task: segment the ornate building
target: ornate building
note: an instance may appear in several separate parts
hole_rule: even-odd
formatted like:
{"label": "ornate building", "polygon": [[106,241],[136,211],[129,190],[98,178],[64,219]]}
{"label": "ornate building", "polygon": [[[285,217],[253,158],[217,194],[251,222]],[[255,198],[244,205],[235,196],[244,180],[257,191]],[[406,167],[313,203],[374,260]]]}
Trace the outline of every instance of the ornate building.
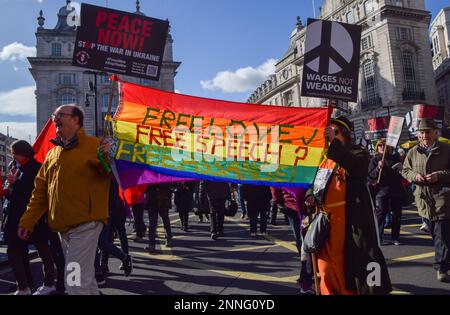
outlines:
{"label": "ornate building", "polygon": [[[363,138],[366,120],[374,117],[395,115],[404,116],[406,112],[411,111],[414,104],[437,104],[436,89],[434,81],[428,32],[431,18],[431,14],[425,8],[424,0],[324,0],[321,10],[320,19],[329,20],[361,25],[363,29],[362,33],[358,103],[340,103],[339,107],[349,114],[355,125],[355,135],[357,139]],[[249,97],[247,102],[286,106],[323,106],[326,100],[300,97],[301,85],[306,29],[298,18],[296,27],[291,34],[288,52],[276,63],[276,72]],[[334,114],[343,114],[339,110]]]}
{"label": "ornate building", "polygon": [[0,180],[3,182],[8,174],[7,166],[13,159],[12,153],[11,150],[11,144],[18,139],[13,138],[8,135],[3,135],[5,134],[0,133]]}
{"label": "ornate building", "polygon": [[[84,69],[72,66],[72,57],[76,35],[76,27],[70,21],[75,9],[70,5],[71,1],[67,0],[65,5],[59,10],[57,25],[52,29],[44,28],[45,19],[42,10],[37,18],[38,24],[36,35],[36,41],[37,56],[28,58],[31,65],[30,71],[36,83],[37,129],[38,134],[56,107],[65,104],[76,103],[82,105],[85,111],[85,129],[90,134],[94,134],[94,97],[97,97],[98,106],[97,121],[99,127],[98,134],[102,132],[103,117],[107,110],[110,83],[108,74],[97,74],[97,96],[93,95],[89,82],[95,82],[94,78],[95,74],[90,73]],[[173,61],[173,39],[169,32],[166,43],[160,78],[157,82],[149,80],[122,76],[124,80],[169,91],[174,91],[174,78],[181,63]],[[144,15],[140,10],[140,3],[136,0],[136,14]],[[117,97],[114,97],[114,108],[117,108]]]}
{"label": "ornate building", "polygon": [[448,127],[450,124],[450,7],[446,7],[441,10],[431,24],[431,32],[430,36],[432,41],[433,67],[435,72],[435,78],[438,95],[438,101],[440,105],[445,107],[445,121]]}

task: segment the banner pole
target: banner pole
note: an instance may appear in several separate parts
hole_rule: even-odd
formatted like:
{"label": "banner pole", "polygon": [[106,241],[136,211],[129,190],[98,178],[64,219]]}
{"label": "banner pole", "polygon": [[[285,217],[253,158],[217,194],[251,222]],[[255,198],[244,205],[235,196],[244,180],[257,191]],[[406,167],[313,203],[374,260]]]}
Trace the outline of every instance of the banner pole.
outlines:
{"label": "banner pole", "polygon": [[383,172],[384,163],[387,147],[387,146],[385,143],[382,159],[382,167],[380,169],[378,177],[377,184],[379,184],[381,178],[382,170]]}
{"label": "banner pole", "polygon": [[111,87],[109,95],[108,106],[108,108],[107,112],[105,116],[103,130],[103,137],[109,136],[111,134],[110,131],[110,124],[112,120],[111,113],[112,109],[112,105],[114,94],[114,92],[117,86],[119,79],[118,75],[113,75],[111,81]]}

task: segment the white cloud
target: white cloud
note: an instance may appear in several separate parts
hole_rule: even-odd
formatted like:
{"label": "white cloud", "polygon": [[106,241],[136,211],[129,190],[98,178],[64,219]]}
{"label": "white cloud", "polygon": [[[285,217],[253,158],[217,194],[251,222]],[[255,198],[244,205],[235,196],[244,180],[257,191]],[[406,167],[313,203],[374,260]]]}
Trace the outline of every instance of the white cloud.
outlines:
{"label": "white cloud", "polygon": [[15,72],[18,72],[19,70],[19,68],[15,65],[13,65],[13,68]]}
{"label": "white cloud", "polygon": [[28,86],[15,89],[10,91],[4,92],[0,92],[0,114],[15,115],[36,115],[36,109],[35,90],[35,86]]}
{"label": "white cloud", "polygon": [[209,90],[220,90],[226,93],[245,92],[253,91],[256,88],[271,74],[275,73],[275,65],[278,60],[271,58],[256,68],[250,67],[240,68],[233,72],[228,70],[219,72],[216,75],[212,80],[200,81],[202,88]]}
{"label": "white cloud", "polygon": [[7,127],[9,127],[9,135],[15,138],[30,141],[31,136],[31,144],[33,144],[35,140],[36,136],[36,122],[0,122],[0,132],[6,135],[7,133]]}
{"label": "white cloud", "polygon": [[26,60],[27,57],[31,57],[36,56],[36,48],[31,46],[26,46],[22,43],[14,42],[14,43],[4,46],[0,52],[0,62],[8,60],[13,61],[15,61],[19,59],[22,60]]}
{"label": "white cloud", "polygon": [[43,0],[37,0],[38,3],[43,3]]}

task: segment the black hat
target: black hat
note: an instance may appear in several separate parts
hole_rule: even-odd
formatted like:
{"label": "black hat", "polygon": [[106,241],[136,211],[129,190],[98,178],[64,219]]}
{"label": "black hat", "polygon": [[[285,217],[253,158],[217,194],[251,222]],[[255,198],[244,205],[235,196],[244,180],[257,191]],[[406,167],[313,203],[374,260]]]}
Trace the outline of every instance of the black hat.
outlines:
{"label": "black hat", "polygon": [[12,150],[15,154],[23,156],[29,158],[33,158],[35,154],[35,153],[31,145],[27,142],[23,140],[18,140],[14,142],[13,142],[11,146]]}
{"label": "black hat", "polygon": [[343,116],[341,116],[337,118],[331,120],[331,123],[337,124],[345,128],[350,132],[354,130],[354,127],[352,122],[347,118]]}
{"label": "black hat", "polygon": [[418,129],[419,131],[428,130],[435,130],[439,129],[436,125],[434,119],[430,118],[425,118],[420,121]]}

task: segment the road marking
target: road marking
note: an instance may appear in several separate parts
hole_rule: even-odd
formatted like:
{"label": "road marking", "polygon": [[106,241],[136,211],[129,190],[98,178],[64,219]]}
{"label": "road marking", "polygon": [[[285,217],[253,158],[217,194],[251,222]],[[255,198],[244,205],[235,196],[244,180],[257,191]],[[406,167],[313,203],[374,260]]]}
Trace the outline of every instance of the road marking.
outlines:
{"label": "road marking", "polygon": [[[216,273],[230,277],[239,278],[248,280],[269,282],[290,283],[295,283],[297,276],[289,276],[285,277],[273,276],[266,275],[248,272],[238,271],[232,271],[221,267],[213,266],[203,263],[190,260],[183,260],[183,258],[179,256],[159,255],[151,255],[147,253],[143,253],[135,252],[136,255],[149,257],[160,260],[170,260],[174,263],[200,270]],[[168,259],[173,257],[175,259]]]}
{"label": "road marking", "polygon": [[396,295],[412,295],[412,293],[410,292],[398,290],[395,290],[393,291],[389,294]]}
{"label": "road marking", "polygon": [[[279,239],[275,237],[270,235],[266,235],[264,238],[272,242],[277,245],[285,248],[293,252],[298,252],[297,248],[294,244],[296,243],[294,242],[287,242]],[[226,219],[240,226],[244,227],[248,227],[250,225],[238,222],[237,219],[229,218]]]}
{"label": "road marking", "polygon": [[436,256],[434,252],[427,252],[429,253],[425,253],[416,255],[401,257],[389,259],[389,264],[392,264],[406,262],[411,261],[424,259]]}

